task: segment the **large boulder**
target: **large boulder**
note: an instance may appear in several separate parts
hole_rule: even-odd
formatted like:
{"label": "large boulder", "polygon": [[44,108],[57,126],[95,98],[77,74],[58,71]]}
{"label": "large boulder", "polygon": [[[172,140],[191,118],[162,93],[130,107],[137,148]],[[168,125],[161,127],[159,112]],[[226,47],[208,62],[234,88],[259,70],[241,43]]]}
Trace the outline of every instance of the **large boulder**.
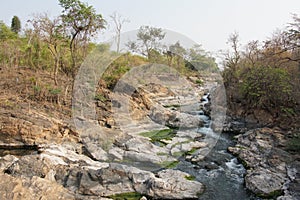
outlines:
{"label": "large boulder", "polygon": [[171,156],[169,156],[169,152],[168,149],[155,145],[147,138],[138,137],[134,137],[125,142],[123,147],[124,153],[124,158],[127,159],[134,161],[146,163],[146,165],[154,164],[153,167],[155,168],[159,168],[159,165],[165,162],[173,162],[177,160]]}
{"label": "large boulder", "polygon": [[150,118],[157,123],[165,125],[169,127],[176,128],[189,128],[202,127],[204,123],[202,119],[198,116],[185,113],[183,113],[176,111],[172,111],[162,108],[164,107],[157,106],[152,109],[150,113]]}
{"label": "large boulder", "polygon": [[168,170],[159,171],[156,178],[153,178],[149,181],[150,187],[148,190],[148,195],[158,199],[198,199],[200,195],[204,192],[204,187],[200,182],[188,180],[189,174],[176,170],[166,169]]}
{"label": "large boulder", "polygon": [[245,179],[246,187],[251,191],[260,196],[268,198],[274,198],[287,192],[287,187],[291,179],[288,174],[289,162],[290,154],[280,148],[284,145],[286,141],[284,136],[284,132],[279,129],[261,128],[248,131],[245,133],[237,136],[237,143],[235,147],[229,147],[228,150],[237,156],[242,162],[248,170]]}
{"label": "large boulder", "polygon": [[259,196],[266,198],[272,198],[282,194],[283,190],[283,186],[286,180],[286,177],[280,173],[272,172],[270,170],[263,168],[258,168],[252,171],[248,171],[246,176],[245,179],[245,183],[247,188]]}
{"label": "large boulder", "polygon": [[53,199],[53,200],[57,199],[64,200],[73,200],[78,199],[74,195],[61,185],[60,185],[55,182],[42,178],[35,176],[31,178],[23,178],[25,177],[19,178],[10,176],[6,174],[0,173],[0,199],[12,200],[15,199],[29,200],[36,199]]}

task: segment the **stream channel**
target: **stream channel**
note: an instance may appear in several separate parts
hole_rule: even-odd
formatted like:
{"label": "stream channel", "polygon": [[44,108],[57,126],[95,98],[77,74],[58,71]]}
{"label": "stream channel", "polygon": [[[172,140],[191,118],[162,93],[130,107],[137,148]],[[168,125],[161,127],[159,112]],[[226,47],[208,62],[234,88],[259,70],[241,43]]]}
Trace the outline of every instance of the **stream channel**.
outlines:
{"label": "stream channel", "polygon": [[[211,121],[209,116],[205,115],[205,111],[201,110],[195,112],[204,122],[204,126],[190,131],[196,132],[208,139],[213,137],[218,139],[215,145],[205,157],[203,160],[195,163],[188,161],[183,157],[178,158],[180,163],[174,168],[188,173],[194,177],[198,181],[204,184],[205,188],[205,192],[199,197],[199,200],[260,200],[249,192],[245,187],[244,182],[244,178],[246,171],[242,164],[231,154],[226,150],[230,146],[234,146],[233,134],[228,133],[216,134],[211,127]],[[20,146],[20,147],[10,148],[4,147],[0,148],[0,157],[9,154],[21,156],[38,152],[37,151],[37,147],[27,147]],[[155,171],[160,170],[155,166],[149,166],[149,163],[130,162],[132,163],[125,163],[142,168],[149,168],[146,170],[153,169],[150,171]],[[209,102],[207,94],[202,99],[202,107]]]}
{"label": "stream channel", "polygon": [[[233,135],[234,134],[230,135],[230,133],[226,133],[219,134],[215,133],[211,127],[211,121],[208,115],[207,117],[201,109],[197,114],[205,121],[204,127],[193,130],[205,136],[205,138],[213,137],[218,138],[217,142],[215,145],[205,157],[202,161],[195,163],[188,162],[184,159],[180,160],[181,161],[177,167],[180,170],[188,173],[195,177],[197,181],[202,182],[205,186],[205,192],[201,195],[199,199],[204,200],[257,200],[260,198],[257,198],[248,191],[245,187],[244,182],[244,178],[246,171],[242,164],[231,154],[226,150],[230,146],[234,146]],[[207,94],[202,99],[201,105],[205,105],[209,102]]]}

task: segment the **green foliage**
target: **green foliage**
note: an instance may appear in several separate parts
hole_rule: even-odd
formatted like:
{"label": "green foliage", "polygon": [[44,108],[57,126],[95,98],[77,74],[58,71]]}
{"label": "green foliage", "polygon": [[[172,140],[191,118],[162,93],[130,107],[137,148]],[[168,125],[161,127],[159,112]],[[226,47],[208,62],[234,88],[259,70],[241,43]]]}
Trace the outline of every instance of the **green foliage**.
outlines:
{"label": "green foliage", "polygon": [[163,142],[160,140],[170,140],[176,135],[176,131],[172,129],[165,129],[161,130],[155,130],[147,132],[140,133],[141,136],[147,137],[151,138],[151,142],[155,143],[157,142],[161,142],[159,143]]}
{"label": "green foliage", "polygon": [[127,192],[129,193],[125,193],[115,194],[108,197],[112,199],[115,200],[138,200],[142,198],[143,196],[142,194],[135,192]]}
{"label": "green foliage", "polygon": [[32,88],[32,92],[30,96],[31,99],[38,101],[47,101],[53,103],[60,104],[60,97],[62,93],[62,89],[60,87],[51,85],[52,84],[47,84],[42,82],[36,78],[34,77],[30,77],[28,80],[28,81]]}
{"label": "green foliage", "polygon": [[165,168],[171,169],[176,168],[179,163],[179,161],[165,161],[159,164],[161,165],[161,166]]}
{"label": "green foliage", "polygon": [[165,34],[161,28],[152,27],[148,26],[141,26],[137,34],[137,41],[135,42],[130,41],[127,45],[131,51],[142,54],[143,55],[150,59],[152,50],[158,51],[161,45],[159,42],[160,41],[165,37]]}
{"label": "green foliage", "polygon": [[191,175],[187,175],[189,176],[185,176],[185,179],[192,181],[196,180],[196,177]]}
{"label": "green foliage", "polygon": [[296,113],[294,109],[295,108],[290,108],[281,106],[281,111],[283,112],[288,116],[295,116],[296,114]]}
{"label": "green foliage", "polygon": [[74,37],[83,37],[88,35],[83,35],[79,36],[80,33],[91,35],[95,34],[95,33],[106,26],[104,26],[105,22],[101,14],[97,14],[95,8],[84,3],[79,0],[59,0],[59,2],[63,9],[62,15],[61,16],[63,21],[71,30],[76,32],[72,33]]}
{"label": "green foliage", "polygon": [[14,32],[6,25],[2,22],[0,20],[0,40],[6,40],[13,39],[17,39],[17,34]]}
{"label": "green foliage", "polygon": [[172,104],[168,105],[163,105],[163,107],[168,108],[180,108],[180,104]]}
{"label": "green foliage", "polygon": [[[105,21],[101,14],[97,14],[95,8],[89,5],[78,0],[59,0],[59,3],[63,9],[61,16],[63,24],[62,23],[63,27],[66,27],[66,32],[71,38],[69,47],[71,55],[71,60],[72,76],[75,77],[77,69],[85,56],[87,52],[82,47],[86,46],[93,36],[95,36],[98,31],[105,28]],[[83,51],[79,51],[80,47]]]}
{"label": "green foliage", "polygon": [[192,148],[192,149],[184,154],[189,155],[190,155],[194,154],[197,150],[197,148]]}
{"label": "green foliage", "polygon": [[[37,68],[51,71],[56,85],[57,85],[57,75],[62,72],[68,75],[75,75],[79,66],[89,51],[96,47],[93,43],[90,42],[92,38],[100,29],[104,28],[105,22],[101,15],[97,13],[93,7],[81,2],[80,0],[60,0],[59,2],[63,9],[62,13],[59,17],[50,18],[45,14],[38,14],[29,20],[32,28],[24,30],[24,35],[20,38],[18,34],[21,28],[21,24],[19,19],[16,15],[12,19],[11,27],[6,26],[3,22],[0,22],[0,64],[3,66],[13,67],[18,66],[27,66],[33,68]],[[58,91],[51,91],[51,93],[56,92]]]}
{"label": "green foliage", "polygon": [[[103,80],[105,81],[107,88],[113,90],[116,84],[122,76],[132,68],[132,66],[138,66],[143,64],[146,63],[146,59],[140,56],[134,56],[128,53],[121,56],[117,59],[113,61],[109,67],[107,68],[102,77]],[[106,48],[104,47],[97,47],[100,48]]]}
{"label": "green foliage", "polygon": [[278,107],[280,106],[287,107],[291,106],[293,101],[291,98],[292,86],[290,83],[290,79],[289,75],[285,69],[261,66],[256,66],[243,71],[241,77],[242,82],[241,87],[242,93],[247,100],[250,106],[264,108]]}
{"label": "green foliage", "polygon": [[299,93],[300,95],[300,69],[299,38],[300,26],[300,19],[294,15],[294,23],[289,24],[288,29],[276,34],[269,40],[261,44],[257,41],[252,41],[247,44],[243,50],[239,50],[240,45],[238,42],[238,34],[232,34],[228,40],[232,48],[231,51],[225,52],[224,70],[222,74],[227,95],[229,107],[236,111],[236,107],[244,108],[248,114],[259,109],[271,114],[276,118],[281,118],[294,117],[299,114],[300,108]]}
{"label": "green foliage", "polygon": [[53,96],[58,95],[61,93],[61,89],[59,88],[54,88],[50,87],[49,89],[48,87],[48,90],[50,94],[51,95],[55,95]]}
{"label": "green foliage", "polygon": [[300,135],[299,133],[295,135],[290,139],[288,140],[287,145],[287,150],[297,153],[299,153],[300,151]]}
{"label": "green foliage", "polygon": [[130,67],[128,66],[119,65],[115,65],[113,71],[110,71],[110,73],[106,73],[103,77],[103,79],[104,79],[106,83],[108,88],[112,90],[118,81],[122,76],[123,75],[128,71],[130,70]]}
{"label": "green foliage", "polygon": [[198,79],[194,82],[199,85],[200,85],[200,86],[204,84],[202,80],[200,79]]}
{"label": "green foliage", "polygon": [[172,53],[177,55],[181,57],[185,57],[183,56],[186,55],[187,51],[184,47],[183,48],[178,40],[176,43],[169,46],[169,51]]}
{"label": "green foliage", "polygon": [[97,51],[101,52],[105,53],[103,52],[108,52],[110,48],[110,45],[106,43],[100,43],[102,44],[95,45],[95,49],[97,49]]}
{"label": "green foliage", "polygon": [[157,155],[160,156],[168,156],[169,154],[165,152],[158,152]]}
{"label": "green foliage", "polygon": [[33,87],[34,93],[35,95],[39,95],[42,90],[41,86],[37,85],[34,85]]}
{"label": "green foliage", "polygon": [[20,19],[16,16],[15,15],[12,19],[11,25],[11,29],[14,33],[18,34],[20,32],[21,28],[21,24]]}
{"label": "green foliage", "polygon": [[200,45],[196,45],[190,49],[189,50],[187,55],[188,59],[189,62],[186,62],[186,67],[193,70],[202,71],[207,71],[214,72],[218,71],[218,67],[216,63],[214,58],[208,55],[208,53],[204,51]]}
{"label": "green foliage", "polygon": [[100,94],[96,94],[94,100],[103,102],[107,101],[106,97],[102,94],[98,93]]}

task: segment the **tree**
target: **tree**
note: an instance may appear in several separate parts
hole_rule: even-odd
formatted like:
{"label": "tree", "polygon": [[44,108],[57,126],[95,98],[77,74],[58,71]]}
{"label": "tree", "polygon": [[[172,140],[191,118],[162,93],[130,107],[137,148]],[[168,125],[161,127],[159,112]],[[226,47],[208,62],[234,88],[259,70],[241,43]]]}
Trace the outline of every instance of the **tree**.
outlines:
{"label": "tree", "polygon": [[137,41],[131,41],[126,45],[128,46],[130,50],[135,52],[140,53],[150,59],[151,55],[151,53],[153,50],[158,51],[161,45],[159,42],[165,37],[165,33],[161,28],[157,28],[148,26],[141,26],[137,34]]}
{"label": "tree", "polygon": [[293,18],[294,22],[289,24],[288,29],[288,30],[284,32],[285,38],[286,36],[285,45],[285,49],[283,50],[290,51],[292,56],[287,58],[288,60],[298,62],[300,65],[300,17],[299,17],[295,14],[294,13]]}
{"label": "tree", "polygon": [[15,15],[12,19],[11,25],[11,29],[14,33],[18,34],[20,32],[21,28],[21,23],[18,17],[16,16]]}
{"label": "tree", "polygon": [[181,64],[179,63],[184,61],[184,58],[186,54],[187,53],[185,48],[181,46],[180,42],[178,40],[176,43],[169,46],[169,50],[167,52],[167,56],[169,61],[169,65],[172,65],[172,62],[173,58],[176,58],[176,62],[178,66],[179,65]]}
{"label": "tree", "polygon": [[17,38],[17,36],[4,22],[0,21],[0,40],[15,39]]}
{"label": "tree", "polygon": [[54,62],[54,81],[56,85],[58,84],[57,80],[57,76],[61,59],[65,52],[65,48],[67,41],[65,36],[64,35],[64,26],[62,26],[62,22],[60,17],[55,18],[52,20],[46,15],[48,14],[42,14],[44,15],[39,15],[34,18],[34,19],[29,22],[31,22],[33,26],[35,31],[42,41],[46,42],[49,50],[53,58]]}
{"label": "tree", "polygon": [[121,52],[120,51],[120,43],[121,35],[121,31],[123,24],[127,22],[131,22],[127,19],[122,18],[122,16],[115,12],[109,17],[112,19],[115,26],[116,39],[117,43],[117,53]]}
{"label": "tree", "polygon": [[18,35],[11,30],[7,25],[0,21],[0,61],[3,66],[7,65],[10,66],[18,66],[22,57],[22,52],[21,45],[22,41],[18,38]]}
{"label": "tree", "polygon": [[225,52],[223,54],[225,58],[224,65],[224,69],[223,74],[224,82],[225,86],[229,86],[229,84],[234,85],[231,83],[235,83],[239,81],[239,78],[237,74],[238,72],[238,66],[241,56],[241,54],[239,48],[240,44],[239,43],[239,35],[236,31],[229,36],[227,43],[228,44],[230,45],[232,49]]}
{"label": "tree", "polygon": [[300,57],[299,50],[300,44],[299,40],[300,20],[294,17],[294,23],[289,24],[288,30],[279,30],[275,31],[269,40],[263,42],[261,46],[259,41],[251,41],[246,45],[244,50],[239,50],[238,35],[235,33],[231,34],[228,41],[232,49],[225,57],[226,68],[223,72],[223,78],[226,89],[229,107],[236,109],[235,106],[243,106],[246,110],[260,109],[266,111],[275,116],[294,114],[299,108],[299,88],[299,78],[300,70],[299,66]]}
{"label": "tree", "polygon": [[261,52],[259,48],[259,42],[258,40],[254,40],[249,42],[248,43],[245,50],[242,55],[247,59],[245,59],[243,60],[247,62],[244,64],[248,65],[255,66],[256,63],[259,59],[261,55]]}
{"label": "tree", "polygon": [[[79,0],[58,0],[63,9],[61,16],[63,24],[66,28],[67,32],[71,38],[69,47],[71,52],[72,62],[73,76],[75,76],[75,72],[77,68],[77,63],[79,59],[77,53],[79,47],[85,48],[87,44],[94,35],[100,30],[105,28],[105,21],[101,14],[97,14],[95,9],[87,4],[83,3]],[[86,52],[83,52],[84,57]]]}
{"label": "tree", "polygon": [[240,59],[239,46],[239,34],[236,32],[235,32],[230,35],[228,40],[227,43],[231,45],[233,52],[230,56],[229,52],[226,57],[227,65],[226,67],[232,68],[236,68],[237,65]]}
{"label": "tree", "polygon": [[249,107],[253,107],[265,109],[270,110],[280,108],[286,108],[293,107],[294,100],[291,95],[292,91],[292,87],[291,83],[290,76],[286,70],[281,68],[276,68],[268,66],[253,66],[250,68],[245,68],[245,73],[242,73],[241,77],[242,81],[239,86],[243,95],[244,99]]}
{"label": "tree", "polygon": [[209,53],[204,50],[201,45],[194,45],[193,47],[188,50],[187,57],[189,63],[187,63],[187,67],[194,70],[200,70],[213,71],[217,71],[218,69],[217,65],[214,58],[211,56],[209,56]]}
{"label": "tree", "polygon": [[181,45],[179,41],[176,42],[176,43],[169,46],[169,51],[171,51],[173,53],[177,54],[179,56],[184,57],[186,53],[186,49],[183,47]]}

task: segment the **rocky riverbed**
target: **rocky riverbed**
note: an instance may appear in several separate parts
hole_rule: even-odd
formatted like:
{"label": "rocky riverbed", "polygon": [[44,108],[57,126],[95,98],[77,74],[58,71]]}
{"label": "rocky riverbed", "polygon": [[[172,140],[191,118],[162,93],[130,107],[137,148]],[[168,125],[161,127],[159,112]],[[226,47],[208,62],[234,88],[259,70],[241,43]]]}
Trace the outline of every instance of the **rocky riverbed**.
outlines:
{"label": "rocky riverbed", "polygon": [[246,187],[254,193],[263,198],[292,199],[300,199],[299,186],[299,168],[299,156],[294,156],[284,150],[287,141],[286,132],[278,128],[259,128],[250,130],[243,134],[236,136],[237,142],[236,147],[229,147],[228,150],[238,157],[247,169],[245,180]]}
{"label": "rocky riverbed", "polygon": [[[96,133],[90,130],[81,131],[75,128],[70,121],[63,120],[32,108],[28,109],[24,106],[17,110],[1,110],[1,147],[2,151],[0,159],[1,181],[0,195],[2,199],[100,199],[113,198],[118,194],[144,195],[143,199],[147,198],[162,199],[197,199],[204,192],[204,185],[189,174],[174,168],[178,163],[178,158],[184,154],[205,148],[208,144],[197,139],[202,134],[191,134],[187,131],[181,131],[180,128],[186,129],[195,128],[203,126],[203,120],[197,116],[178,110],[178,106],[195,100],[195,94],[191,95],[194,91],[178,95],[176,90],[172,91],[158,84],[151,84],[146,87],[136,91],[136,99],[129,97],[133,111],[133,117],[142,116],[131,123],[121,124],[120,118],[124,120],[126,116],[117,118],[120,121],[113,122],[110,128],[103,126]],[[202,88],[196,96],[197,103],[203,93]],[[177,100],[181,98],[186,100],[183,103]],[[145,111],[135,112],[139,109]]]}
{"label": "rocky riverbed", "polygon": [[[98,121],[75,116],[75,122],[91,124],[90,129],[81,129],[70,119],[34,107],[22,102],[15,108],[1,108],[0,123],[0,177],[0,199],[123,199],[131,197],[137,199],[256,199],[254,193],[263,198],[294,199],[299,198],[298,188],[299,178],[299,162],[291,162],[288,158],[296,158],[281,149],[285,142],[285,134],[281,129],[269,128],[254,129],[244,133],[243,123],[231,121],[225,130],[231,134],[220,134],[224,108],[217,103],[223,98],[209,98],[208,89],[186,80],[171,76],[167,79],[163,77],[165,85],[161,84],[160,77],[150,83],[135,88],[130,94],[127,83],[121,85],[123,93],[117,92],[108,94],[111,102],[96,101],[95,105],[100,111]],[[236,136],[236,146],[231,136],[233,132],[242,134]],[[232,154],[236,155],[238,159],[227,152],[227,148]]]}

